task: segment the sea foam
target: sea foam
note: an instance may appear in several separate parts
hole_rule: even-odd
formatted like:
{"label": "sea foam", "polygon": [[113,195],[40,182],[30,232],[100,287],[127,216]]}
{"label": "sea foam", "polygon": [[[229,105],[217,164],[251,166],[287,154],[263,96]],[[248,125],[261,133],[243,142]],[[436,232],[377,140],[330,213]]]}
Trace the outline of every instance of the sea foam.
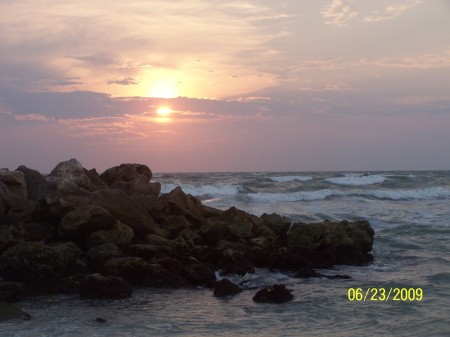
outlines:
{"label": "sea foam", "polygon": [[365,185],[378,184],[384,182],[387,178],[382,175],[368,175],[349,173],[341,177],[332,177],[324,179],[324,181],[335,184],[340,185],[345,185],[360,186]]}
{"label": "sea foam", "polygon": [[328,189],[320,189],[322,190],[308,191],[302,191],[287,193],[250,193],[246,195],[251,198],[252,201],[259,202],[283,202],[304,201],[325,200],[325,199],[334,195],[339,195],[342,193]]}
{"label": "sea foam", "polygon": [[161,188],[161,194],[170,192],[175,188],[179,186],[186,194],[190,194],[194,196],[202,196],[206,195],[213,196],[221,196],[234,195],[239,192],[240,186],[238,185],[227,184],[207,185],[196,186],[191,184],[183,184],[179,185],[177,184],[169,183],[167,184],[163,184]]}
{"label": "sea foam", "polygon": [[308,181],[313,180],[313,177],[309,176],[276,176],[272,177],[269,177],[269,179],[275,182],[282,182],[301,181]]}
{"label": "sea foam", "polygon": [[446,199],[450,198],[450,190],[440,187],[432,187],[428,188],[407,190],[371,190],[365,191],[365,194],[379,199],[402,200],[411,200],[418,199],[427,200],[442,199]]}

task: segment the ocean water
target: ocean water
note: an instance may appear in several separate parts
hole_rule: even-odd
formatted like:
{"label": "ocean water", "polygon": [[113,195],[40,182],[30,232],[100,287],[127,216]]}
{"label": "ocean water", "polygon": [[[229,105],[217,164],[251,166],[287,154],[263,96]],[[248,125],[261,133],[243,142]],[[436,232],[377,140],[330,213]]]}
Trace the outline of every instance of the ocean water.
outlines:
{"label": "ocean water", "polygon": [[[0,336],[273,336],[450,336],[450,171],[403,172],[324,172],[157,174],[152,179],[162,183],[162,193],[167,192],[179,185],[184,191],[200,198],[204,204],[222,209],[234,206],[257,215],[274,212],[288,216],[294,221],[314,222],[323,220],[364,219],[370,222],[376,233],[373,250],[374,262],[364,266],[340,266],[319,272],[327,275],[344,274],[352,276],[349,280],[319,278],[309,279],[295,279],[291,274],[260,269],[253,275],[232,278],[247,289],[233,298],[221,299],[214,298],[211,290],[201,288],[189,290],[137,289],[131,299],[111,301],[80,300],[77,296],[60,295],[32,298],[17,304],[33,316],[32,320],[24,322],[9,321],[0,324]],[[257,304],[251,300],[257,289],[274,283],[283,283],[293,290],[294,300],[284,304]],[[95,322],[97,317],[106,318],[106,323]]]}

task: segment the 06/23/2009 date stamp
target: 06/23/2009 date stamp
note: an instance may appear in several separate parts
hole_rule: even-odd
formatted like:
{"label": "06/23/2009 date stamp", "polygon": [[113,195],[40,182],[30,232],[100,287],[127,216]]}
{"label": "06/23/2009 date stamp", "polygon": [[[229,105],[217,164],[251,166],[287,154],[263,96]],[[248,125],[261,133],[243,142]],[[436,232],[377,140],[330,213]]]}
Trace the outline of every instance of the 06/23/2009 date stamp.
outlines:
{"label": "06/23/2009 date stamp", "polygon": [[392,301],[422,301],[424,297],[423,289],[419,287],[415,288],[392,287],[388,288],[380,287],[370,287],[366,288],[349,288],[347,292],[347,297],[349,301],[358,301],[362,302],[373,301],[383,302]]}

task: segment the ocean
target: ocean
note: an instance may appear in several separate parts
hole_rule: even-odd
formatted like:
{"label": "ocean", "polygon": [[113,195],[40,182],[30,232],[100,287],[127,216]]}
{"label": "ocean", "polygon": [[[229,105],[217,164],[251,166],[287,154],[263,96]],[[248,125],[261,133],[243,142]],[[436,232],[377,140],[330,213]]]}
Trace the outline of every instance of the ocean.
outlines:
{"label": "ocean", "polygon": [[[274,212],[290,217],[293,222],[313,222],[325,220],[368,220],[375,231],[373,251],[374,262],[363,266],[336,266],[332,269],[320,270],[322,274],[348,274],[352,279],[334,279],[320,278],[298,279],[291,273],[258,269],[255,274],[242,277],[233,276],[232,280],[241,284],[247,290],[231,298],[221,299],[213,297],[211,290],[200,288],[188,290],[158,289],[136,289],[131,299],[108,301],[83,300],[71,295],[57,295],[31,298],[16,304],[34,317],[30,321],[18,322],[12,321],[0,323],[0,336],[232,336],[450,336],[450,171],[402,171],[398,172],[359,172],[221,173],[155,174],[152,180],[162,182],[162,194],[180,185],[185,192],[200,198],[204,204],[222,209],[233,206],[257,215]],[[258,289],[274,283],[283,283],[293,290],[294,300],[283,304],[262,304],[253,302],[252,298]],[[106,323],[96,322],[97,316],[106,319]]]}

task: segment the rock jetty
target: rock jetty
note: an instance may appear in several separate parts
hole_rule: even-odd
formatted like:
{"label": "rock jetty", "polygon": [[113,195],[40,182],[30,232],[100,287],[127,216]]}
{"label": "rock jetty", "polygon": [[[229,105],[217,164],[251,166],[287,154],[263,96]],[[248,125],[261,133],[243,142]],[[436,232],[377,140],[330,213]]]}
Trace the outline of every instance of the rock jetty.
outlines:
{"label": "rock jetty", "polygon": [[[86,298],[123,298],[131,295],[133,286],[146,287],[215,287],[217,270],[221,275],[253,273],[256,267],[295,271],[300,271],[306,268],[323,268],[338,264],[358,265],[370,262],[374,231],[367,221],[348,222],[291,223],[290,219],[276,214],[253,215],[233,207],[227,210],[219,210],[202,204],[200,200],[186,193],[179,187],[166,194],[160,194],[161,184],[152,180],[152,172],[147,166],[139,164],[124,164],[111,168],[99,175],[95,169],[87,170],[75,158],[60,163],[46,176],[22,165],[14,171],[0,170],[0,301],[15,301],[30,295],[75,292]],[[218,289],[215,294],[223,295]]]}

